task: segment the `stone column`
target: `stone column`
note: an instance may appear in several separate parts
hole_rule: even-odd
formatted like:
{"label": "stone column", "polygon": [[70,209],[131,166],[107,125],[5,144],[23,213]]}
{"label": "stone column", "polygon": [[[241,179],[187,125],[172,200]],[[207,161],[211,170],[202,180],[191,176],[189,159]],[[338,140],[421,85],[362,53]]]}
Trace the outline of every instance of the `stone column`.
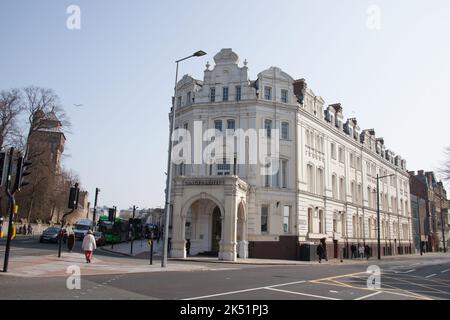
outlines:
{"label": "stone column", "polygon": [[182,217],[182,198],[179,196],[175,196],[173,203],[173,213],[172,230],[171,251],[169,257],[186,259],[186,250],[185,245],[186,247],[185,234],[185,225],[186,217]]}
{"label": "stone column", "polygon": [[237,257],[236,245],[237,245],[236,239],[237,225],[237,202],[236,195],[226,195],[225,206],[225,210],[224,217],[222,221],[222,239],[220,245],[219,259],[226,261],[236,261]]}

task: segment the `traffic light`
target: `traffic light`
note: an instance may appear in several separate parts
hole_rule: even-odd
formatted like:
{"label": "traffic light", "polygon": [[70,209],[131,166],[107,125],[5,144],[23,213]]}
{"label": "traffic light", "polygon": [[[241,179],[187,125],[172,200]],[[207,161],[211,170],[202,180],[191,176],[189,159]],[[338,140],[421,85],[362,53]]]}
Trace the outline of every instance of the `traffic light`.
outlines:
{"label": "traffic light", "polygon": [[109,208],[108,211],[109,217],[108,215],[108,220],[112,222],[114,222],[115,218],[115,209],[113,208]]}
{"label": "traffic light", "polygon": [[19,156],[17,160],[17,165],[16,170],[15,181],[13,191],[20,191],[22,187],[23,187],[29,184],[28,182],[24,181],[24,177],[25,177],[31,174],[31,172],[27,170],[29,166],[31,166],[32,163],[28,161],[24,160],[23,156]]}
{"label": "traffic light", "polygon": [[68,207],[69,209],[76,210],[78,207],[79,193],[79,189],[77,185],[76,186],[71,188],[70,190]]}
{"label": "traffic light", "polygon": [[7,164],[6,157],[7,159],[6,152],[0,152],[0,186],[3,186],[6,181],[7,167],[6,169]]}
{"label": "traffic light", "polygon": [[0,239],[3,238],[4,234],[3,233],[3,226],[4,220],[3,216],[0,216]]}

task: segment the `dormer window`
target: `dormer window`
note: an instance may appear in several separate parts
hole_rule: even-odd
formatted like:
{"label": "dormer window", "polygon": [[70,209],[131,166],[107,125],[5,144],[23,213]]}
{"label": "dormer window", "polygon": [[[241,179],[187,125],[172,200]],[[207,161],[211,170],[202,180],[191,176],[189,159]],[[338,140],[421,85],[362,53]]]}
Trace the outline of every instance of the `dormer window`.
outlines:
{"label": "dormer window", "polygon": [[284,103],[288,103],[288,90],[283,90],[285,89],[281,90],[281,102]]}
{"label": "dormer window", "polygon": [[210,88],[210,101],[211,103],[215,102],[215,98],[216,92],[215,87],[211,87],[213,88]]}
{"label": "dormer window", "polygon": [[223,100],[224,102],[228,101],[229,95],[229,91],[228,87],[223,87]]}
{"label": "dormer window", "polygon": [[272,88],[267,86],[265,87],[264,88],[264,99],[267,100],[272,100]]}
{"label": "dormer window", "polygon": [[333,114],[330,114],[330,122],[333,126],[335,123],[335,122]]}

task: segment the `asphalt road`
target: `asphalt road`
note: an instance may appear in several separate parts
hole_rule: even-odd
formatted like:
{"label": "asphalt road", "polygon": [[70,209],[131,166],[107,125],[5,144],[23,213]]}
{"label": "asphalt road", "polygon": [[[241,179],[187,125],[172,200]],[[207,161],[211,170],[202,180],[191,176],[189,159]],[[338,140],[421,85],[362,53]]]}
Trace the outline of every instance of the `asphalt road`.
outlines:
{"label": "asphalt road", "polygon": [[[66,277],[40,278],[22,278],[7,276],[0,276],[0,299],[144,299],[233,300],[353,300],[397,300],[450,299],[450,254],[429,254],[422,256],[407,256],[381,262],[373,260],[356,264],[345,263],[341,264],[327,264],[288,266],[277,266],[222,264],[215,263],[215,271],[165,272],[83,276],[81,280],[81,290],[68,290],[66,286]],[[58,247],[53,244],[41,244],[35,239],[23,239],[15,241],[12,255],[40,255],[55,251]],[[377,265],[380,269],[381,289],[368,289],[367,284],[368,277],[367,268],[372,265]],[[98,251],[97,254],[117,259],[132,259]],[[3,258],[4,242],[0,242],[0,257]]]}

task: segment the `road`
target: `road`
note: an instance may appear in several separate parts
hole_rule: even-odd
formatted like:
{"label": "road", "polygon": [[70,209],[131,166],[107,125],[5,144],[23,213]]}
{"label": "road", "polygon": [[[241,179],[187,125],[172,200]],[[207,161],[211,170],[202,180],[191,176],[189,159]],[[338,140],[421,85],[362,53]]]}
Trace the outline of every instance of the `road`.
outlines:
{"label": "road", "polygon": [[[23,277],[0,274],[0,299],[130,299],[134,300],[147,299],[226,300],[389,300],[437,300],[450,298],[450,254],[428,254],[423,256],[403,256],[380,261],[374,260],[353,262],[298,265],[248,265],[225,263],[191,262],[175,262],[187,265],[203,265],[205,270],[145,272],[85,275],[81,277],[81,290],[68,290],[66,284],[67,276]],[[22,238],[14,241],[14,245],[11,255],[18,259],[28,256],[41,256],[56,253],[57,246],[53,244],[40,244],[36,238]],[[97,251],[96,256],[102,258],[104,263],[111,262],[125,264],[129,263],[146,265],[148,257],[133,258]],[[379,266],[381,273],[380,278],[381,284],[380,289],[367,288],[367,281],[370,275],[366,270],[373,265]],[[4,241],[0,241],[0,257],[3,258]],[[170,260],[169,264],[176,263]]]}

